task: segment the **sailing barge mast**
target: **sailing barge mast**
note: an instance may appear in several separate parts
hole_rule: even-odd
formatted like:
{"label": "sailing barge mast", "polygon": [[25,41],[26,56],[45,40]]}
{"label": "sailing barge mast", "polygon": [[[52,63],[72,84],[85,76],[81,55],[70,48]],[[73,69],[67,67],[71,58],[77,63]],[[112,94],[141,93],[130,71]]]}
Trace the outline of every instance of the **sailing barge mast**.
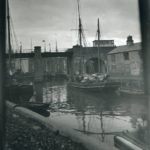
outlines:
{"label": "sailing barge mast", "polygon": [[80,57],[79,72],[82,76],[83,74],[84,70],[83,72],[84,69],[83,64],[84,64],[84,60],[82,52],[82,48],[84,44],[84,46],[88,45],[86,43],[85,36],[83,30],[82,21],[81,20],[80,5],[80,0],[77,0],[77,4],[78,14],[78,24],[79,22],[78,27],[78,35],[79,43],[80,53]]}
{"label": "sailing barge mast", "polygon": [[78,16],[78,24],[79,22],[78,27],[78,32],[79,46],[80,59],[79,66],[79,72],[82,76],[83,71],[82,62],[82,54],[81,50],[82,44],[82,25],[81,20],[80,9],[79,0],[77,0]]}
{"label": "sailing barge mast", "polygon": [[97,28],[98,26],[97,30],[98,42],[98,72],[99,74],[101,70],[100,69],[100,30],[99,17],[98,19]]}
{"label": "sailing barge mast", "polygon": [[10,12],[9,5],[9,1],[7,0],[7,19],[8,25],[7,23],[8,37],[8,52],[9,56],[8,65],[8,70],[11,71],[11,54],[12,50],[11,43],[10,30]]}
{"label": "sailing barge mast", "polygon": [[79,21],[78,19],[79,23],[78,34],[79,40],[79,44],[81,48],[82,46],[82,27],[81,18],[80,11],[79,0],[77,0],[78,8],[78,17]]}

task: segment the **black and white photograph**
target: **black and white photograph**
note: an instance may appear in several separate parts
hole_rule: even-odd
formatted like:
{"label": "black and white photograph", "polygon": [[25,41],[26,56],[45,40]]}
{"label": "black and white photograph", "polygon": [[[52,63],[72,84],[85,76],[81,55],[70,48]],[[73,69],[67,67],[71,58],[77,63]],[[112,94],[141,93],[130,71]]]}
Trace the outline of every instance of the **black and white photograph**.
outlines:
{"label": "black and white photograph", "polygon": [[150,150],[150,0],[0,0],[0,150]]}

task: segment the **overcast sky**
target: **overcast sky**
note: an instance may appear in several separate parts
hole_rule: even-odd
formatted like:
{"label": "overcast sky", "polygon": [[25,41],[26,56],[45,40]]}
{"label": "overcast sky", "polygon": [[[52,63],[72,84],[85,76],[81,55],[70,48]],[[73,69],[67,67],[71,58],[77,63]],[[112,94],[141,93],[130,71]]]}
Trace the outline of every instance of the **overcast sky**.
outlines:
{"label": "overcast sky", "polygon": [[[76,0],[10,0],[11,17],[12,17],[15,30],[17,36],[18,42],[22,42],[24,48],[31,48],[31,38],[33,42],[33,46],[37,45],[41,45],[43,47],[44,43],[41,41],[46,40],[47,50],[49,49],[49,42],[53,51],[55,51],[56,43],[57,39],[58,49],[70,48],[77,43],[77,31],[72,29],[78,29],[77,20],[77,4]],[[138,8],[138,4],[137,0],[80,0],[81,14],[82,21],[84,29],[86,29],[85,34],[86,38],[88,42],[88,45],[92,46],[92,42],[95,38],[97,27],[97,18],[99,17],[100,21],[101,35],[101,39],[114,39],[116,45],[122,45],[126,43],[126,38],[128,35],[132,35],[135,42],[140,42],[139,19]]]}

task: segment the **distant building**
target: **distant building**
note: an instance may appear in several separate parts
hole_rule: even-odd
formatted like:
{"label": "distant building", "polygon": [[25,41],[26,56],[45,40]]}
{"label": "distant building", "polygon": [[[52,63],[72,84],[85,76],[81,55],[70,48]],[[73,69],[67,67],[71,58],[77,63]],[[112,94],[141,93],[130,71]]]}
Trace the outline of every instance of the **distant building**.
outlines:
{"label": "distant building", "polygon": [[[22,59],[18,58],[13,59],[15,58],[13,58],[11,61],[11,70],[14,72],[16,72],[16,70],[20,70],[25,73],[29,72],[29,59],[27,58],[20,58]],[[8,64],[6,65],[8,68],[9,64],[8,59],[6,63]]]}
{"label": "distant building", "polygon": [[143,72],[141,55],[141,51],[142,47],[141,48],[141,43],[134,43],[132,36],[128,36],[127,39],[127,44],[116,48],[109,52],[107,57],[108,63],[108,71],[110,75],[111,79],[116,80],[121,82],[121,89],[126,90],[143,91],[143,75],[142,77]]}
{"label": "distant building", "polygon": [[[68,52],[72,52],[73,53],[72,66],[73,66],[72,71],[73,74],[82,74],[80,73],[87,74],[91,74],[98,73],[98,70],[102,73],[106,72],[107,68],[107,53],[111,51],[115,48],[114,43],[113,44],[109,44],[104,46],[101,45],[98,49],[98,46],[88,47],[82,47],[78,45],[73,46],[73,48],[67,50]],[[100,68],[98,69],[98,60],[100,63]],[[111,40],[106,40],[109,41],[113,41]],[[98,55],[99,53],[99,57]]]}
{"label": "distant building", "polygon": [[[61,57],[54,58],[56,57],[52,58],[42,58],[42,62],[44,63],[43,70],[44,68],[44,73],[48,75],[64,74],[67,74],[67,68],[66,64],[67,60],[68,59]],[[29,59],[29,72],[32,73],[33,73],[35,68],[34,65],[34,59]]]}
{"label": "distant building", "polygon": [[102,47],[115,47],[114,42],[114,40],[101,40],[97,41],[99,40],[94,40],[93,43],[93,47],[99,47],[97,46]]}
{"label": "distant building", "polygon": [[15,59],[15,70],[17,70],[21,69],[21,71],[25,73],[29,72],[29,59],[27,58],[23,58],[19,59]]}

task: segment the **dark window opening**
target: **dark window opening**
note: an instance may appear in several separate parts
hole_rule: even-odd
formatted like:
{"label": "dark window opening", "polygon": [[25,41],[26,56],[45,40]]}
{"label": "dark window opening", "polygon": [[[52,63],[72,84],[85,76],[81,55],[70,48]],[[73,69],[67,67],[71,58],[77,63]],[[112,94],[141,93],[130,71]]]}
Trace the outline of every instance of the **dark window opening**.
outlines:
{"label": "dark window opening", "polygon": [[124,58],[124,60],[129,60],[129,54],[130,53],[126,52],[124,54],[123,52]]}

